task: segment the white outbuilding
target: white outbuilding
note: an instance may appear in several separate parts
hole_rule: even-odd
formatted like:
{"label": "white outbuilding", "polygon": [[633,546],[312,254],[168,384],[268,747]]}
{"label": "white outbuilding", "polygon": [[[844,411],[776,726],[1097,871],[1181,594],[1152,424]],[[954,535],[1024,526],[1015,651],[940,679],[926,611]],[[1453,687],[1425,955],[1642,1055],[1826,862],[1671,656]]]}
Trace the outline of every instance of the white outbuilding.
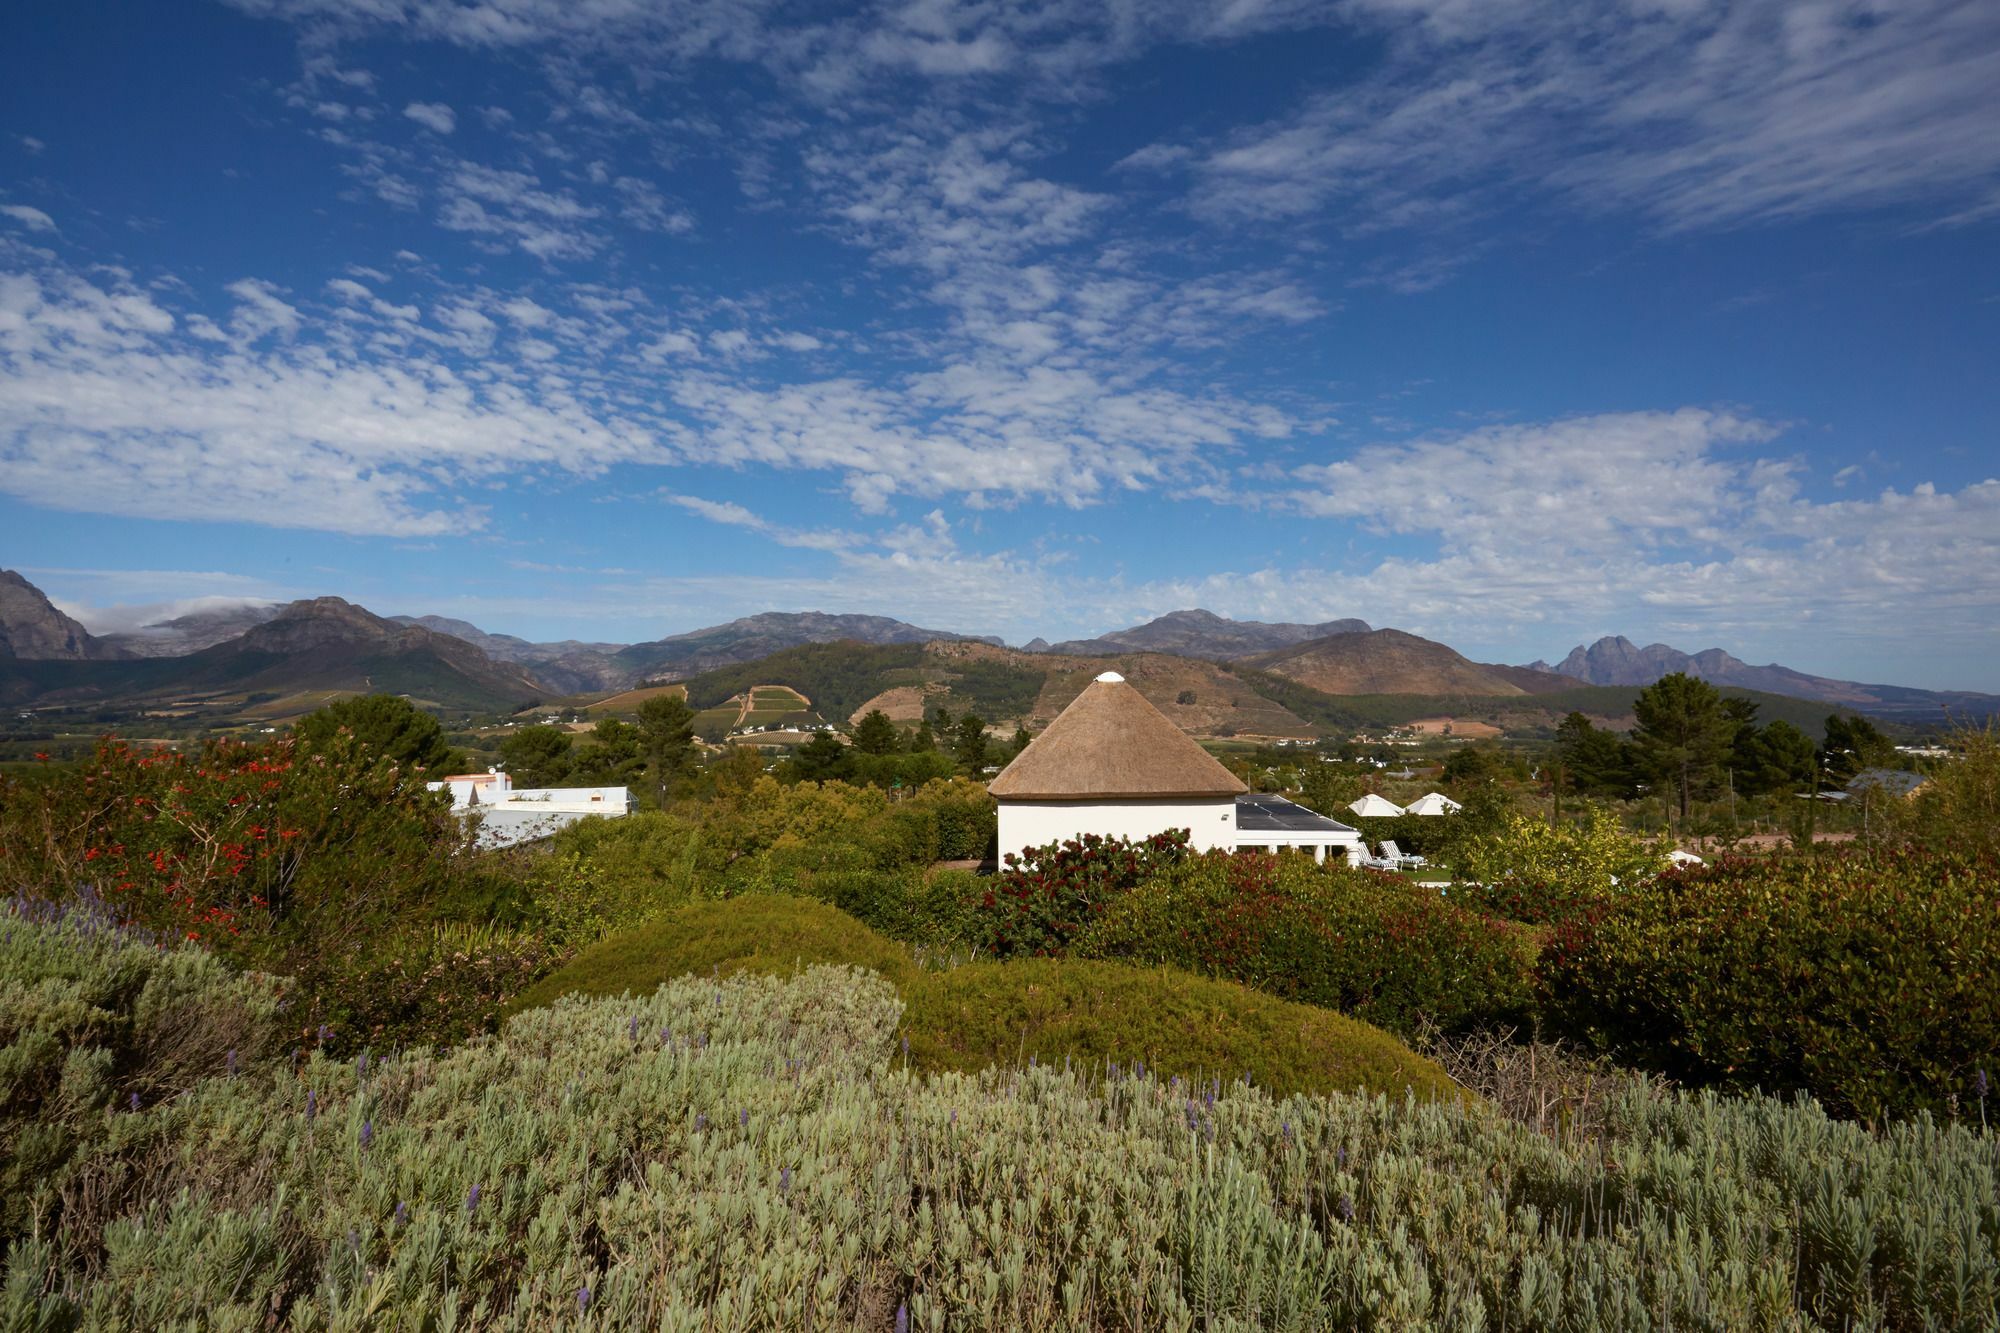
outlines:
{"label": "white outbuilding", "polygon": [[1165,716],[1119,674],[1108,671],[1098,677],[988,785],[998,804],[998,852],[1002,856],[1087,834],[1138,839],[1176,828],[1188,829],[1194,850],[1235,849],[1237,796],[1248,791],[1246,785]]}
{"label": "white outbuilding", "polygon": [[1391,818],[1400,816],[1405,813],[1403,808],[1374,793],[1368,793],[1349,804],[1347,808],[1357,816],[1367,818]]}
{"label": "white outbuilding", "polygon": [[1412,815],[1427,816],[1443,815],[1457,813],[1463,809],[1462,804],[1438,792],[1430,792],[1405,808],[1405,813]]}

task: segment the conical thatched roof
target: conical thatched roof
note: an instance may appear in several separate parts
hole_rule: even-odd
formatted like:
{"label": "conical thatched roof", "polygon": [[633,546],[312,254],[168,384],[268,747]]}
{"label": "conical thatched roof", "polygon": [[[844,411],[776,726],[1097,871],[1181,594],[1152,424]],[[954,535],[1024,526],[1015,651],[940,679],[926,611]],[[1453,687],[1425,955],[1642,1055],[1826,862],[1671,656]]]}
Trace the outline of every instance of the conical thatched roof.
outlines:
{"label": "conical thatched roof", "polygon": [[1223,797],[1245,792],[1247,787],[1115,673],[1106,673],[1091,684],[988,785],[994,797],[1016,800],[1053,800],[1089,798]]}

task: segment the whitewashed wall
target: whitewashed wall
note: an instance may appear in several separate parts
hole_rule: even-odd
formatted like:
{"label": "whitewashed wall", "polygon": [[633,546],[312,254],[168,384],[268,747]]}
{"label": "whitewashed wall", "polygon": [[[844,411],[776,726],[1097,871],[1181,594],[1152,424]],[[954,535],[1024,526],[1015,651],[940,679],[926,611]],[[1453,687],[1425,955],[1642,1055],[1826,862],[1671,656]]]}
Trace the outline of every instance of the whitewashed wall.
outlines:
{"label": "whitewashed wall", "polygon": [[1107,837],[1143,838],[1173,828],[1188,828],[1194,850],[1235,849],[1235,801],[1230,797],[1203,799],[1181,798],[1109,801],[1097,800],[1012,802],[1003,800],[998,803],[998,848],[1001,856],[1092,832]]}

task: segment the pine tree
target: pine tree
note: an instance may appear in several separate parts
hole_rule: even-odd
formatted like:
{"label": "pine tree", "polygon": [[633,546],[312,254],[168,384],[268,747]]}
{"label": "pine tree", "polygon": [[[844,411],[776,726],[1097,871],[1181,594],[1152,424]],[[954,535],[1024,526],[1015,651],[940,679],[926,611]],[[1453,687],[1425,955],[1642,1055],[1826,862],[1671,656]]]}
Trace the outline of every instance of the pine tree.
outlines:
{"label": "pine tree", "polygon": [[1633,705],[1638,724],[1633,737],[1642,769],[1660,786],[1677,794],[1680,817],[1686,821],[1695,794],[1714,784],[1728,756],[1738,727],[1723,706],[1722,696],[1710,683],[1684,673],[1672,673],[1641,692]]}

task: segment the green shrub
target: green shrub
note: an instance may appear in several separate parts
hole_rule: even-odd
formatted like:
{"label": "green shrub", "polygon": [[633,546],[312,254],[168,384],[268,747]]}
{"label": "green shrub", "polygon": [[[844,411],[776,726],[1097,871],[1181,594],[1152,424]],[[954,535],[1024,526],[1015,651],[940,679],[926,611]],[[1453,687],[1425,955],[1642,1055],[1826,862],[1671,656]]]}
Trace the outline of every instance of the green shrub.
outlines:
{"label": "green shrub", "polygon": [[1449,898],[1395,877],[1285,855],[1211,853],[1197,857],[1112,902],[1077,946],[1081,955],[1169,965],[1210,976],[1228,977],[1274,995],[1340,1011],[1408,1035],[1426,1018],[1447,1029],[1522,1022],[1531,999],[1533,944],[1525,932],[1457,905]]}
{"label": "green shrub", "polygon": [[1989,1328],[2000,1290],[1994,1135],[1916,1120],[1876,1137],[1806,1106],[1704,1095],[1635,1100],[1609,1117],[1603,1139],[1575,1149],[1449,1099],[1275,1096],[1254,1084],[1199,1088],[1127,1069],[1068,1073],[1057,1064],[925,1076],[900,1067],[895,993],[880,979],[832,967],[785,979],[685,979],[638,998],[567,1001],[514,1018],[498,1037],[438,1055],[416,1052],[373,1061],[279,1060],[200,1080],[142,1112],[104,1118],[116,1128],[76,1188],[98,1224],[35,1199],[37,1227],[5,1255],[0,1324],[10,1328],[897,1328],[1288,1328]]}
{"label": "green shrub", "polygon": [[800,877],[796,892],[828,902],[887,935],[907,943],[945,948],[977,946],[981,902],[990,880],[968,871],[912,867],[887,870],[829,871]]}
{"label": "green shrub", "polygon": [[689,974],[789,973],[804,965],[839,964],[870,969],[902,985],[917,972],[907,949],[830,905],[797,896],[748,894],[720,902],[697,902],[585,950],[563,967],[515,997],[508,1007],[510,1014],[541,1007],[569,994],[592,996],[649,993],[668,979]]}
{"label": "green shrub", "polygon": [[926,977],[904,990],[910,1062],[919,1069],[976,1072],[989,1066],[1058,1061],[1100,1071],[1132,1066],[1199,1085],[1244,1077],[1275,1093],[1367,1090],[1399,1095],[1408,1088],[1424,1097],[1457,1096],[1460,1090],[1434,1064],[1379,1029],[1329,1011],[1271,998],[1235,984],[1196,977],[1171,969],[1078,960],[1024,959],[961,965]]}
{"label": "green shrub", "polygon": [[1188,831],[1176,828],[1138,841],[1092,834],[1006,855],[1003,869],[981,897],[977,933],[980,945],[996,956],[1055,956],[1064,952],[1110,904],[1138,885],[1178,864],[1188,854]]}
{"label": "green shrub", "polygon": [[1982,1075],[2000,1077],[2000,992],[1994,964],[2000,957],[2000,860],[1915,851],[1875,854],[1857,848],[1839,854],[1729,859],[1709,868],[1672,873],[1613,896],[1598,911],[1554,929],[1539,962],[1545,1011],[1562,1030],[1628,1063],[1659,1069],[1680,1080],[1777,1091],[1805,1090],[1839,1112],[1872,1120],[1924,1110],[1941,1113],[1972,1098]]}
{"label": "green shrub", "polygon": [[968,964],[933,972],[918,967],[907,949],[827,905],[794,896],[746,895],[725,901],[697,904],[589,950],[512,1002],[510,1013],[547,1005],[563,995],[642,994],[678,975],[782,974],[823,963],[867,968],[896,983],[908,1007],[904,1026],[909,1058],[920,1068],[976,1071],[988,1064],[1067,1060],[1094,1068],[1107,1060],[1143,1063],[1167,1073],[1234,1078],[1247,1072],[1262,1085],[1283,1090],[1338,1091],[1358,1086],[1399,1095],[1407,1086],[1435,1096],[1450,1085],[1435,1066],[1380,1030],[1333,1013],[1262,997],[1237,986],[1163,969],[1136,969],[1121,964],[1040,960]]}
{"label": "green shrub", "polygon": [[104,1141],[119,1137],[118,1121],[136,1119],[195,1082],[258,1062],[283,1039],[280,1017],[288,988],[276,978],[236,974],[211,953],[117,924],[105,909],[87,898],[64,906],[16,899],[0,905],[0,1247],[19,1236],[34,1215],[60,1215],[63,1197],[79,1168]]}
{"label": "green shrub", "polygon": [[1476,832],[1449,841],[1441,854],[1443,867],[1463,886],[1453,892],[1489,911],[1522,922],[1544,924],[1573,917],[1608,896],[1648,881],[1667,867],[1666,847],[1627,834],[1607,807],[1587,804],[1575,818],[1553,825],[1541,818],[1507,814]]}

